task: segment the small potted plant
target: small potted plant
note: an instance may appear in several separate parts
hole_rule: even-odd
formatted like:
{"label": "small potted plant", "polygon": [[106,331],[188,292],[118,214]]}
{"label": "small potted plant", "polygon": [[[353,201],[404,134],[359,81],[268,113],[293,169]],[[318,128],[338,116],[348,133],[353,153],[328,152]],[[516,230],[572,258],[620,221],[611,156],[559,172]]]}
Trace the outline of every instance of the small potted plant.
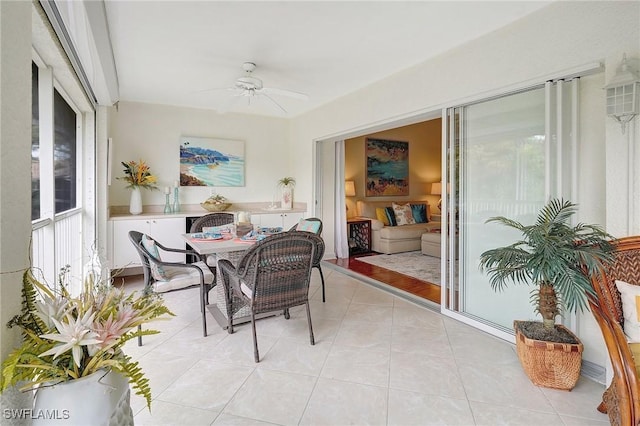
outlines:
{"label": "small potted plant", "polygon": [[295,187],[296,181],[293,177],[283,177],[278,181],[278,185],[281,189],[281,209],[286,210],[291,210],[293,206],[293,188]]}
{"label": "small potted plant", "polygon": [[21,386],[21,390],[36,389],[34,413],[55,411],[74,419],[74,424],[91,424],[104,423],[115,410],[132,421],[132,414],[129,405],[129,385],[138,394],[144,397],[150,409],[151,393],[149,382],[137,362],[123,353],[123,344],[139,336],[155,334],[159,331],[139,329],[141,325],[173,314],[165,306],[161,296],[146,292],[127,295],[108,281],[94,281],[93,276],[87,279],[80,294],[74,297],[66,287],[67,266],[60,272],[56,290],[36,280],[30,268],[23,275],[22,312],[9,321],[8,326],[21,328],[23,343],[13,350],[2,363],[2,380],[0,392],[6,392],[10,387]]}
{"label": "small potted plant", "polygon": [[[517,352],[527,375],[536,385],[571,390],[579,378],[582,346],[577,336],[561,325],[555,323],[556,317],[562,314],[561,306],[571,313],[588,308],[587,295],[596,295],[591,283],[591,277],[598,273],[602,267],[613,260],[612,237],[599,226],[579,223],[572,227],[570,222],[578,207],[569,201],[552,199],[541,209],[534,225],[525,225],[505,217],[488,218],[487,223],[497,223],[516,229],[522,233],[522,239],[508,246],[485,251],[480,257],[480,269],[489,273],[492,290],[503,291],[509,282],[536,285],[531,298],[536,311],[542,316],[543,321],[514,321]],[[555,352],[549,354],[548,348]]]}

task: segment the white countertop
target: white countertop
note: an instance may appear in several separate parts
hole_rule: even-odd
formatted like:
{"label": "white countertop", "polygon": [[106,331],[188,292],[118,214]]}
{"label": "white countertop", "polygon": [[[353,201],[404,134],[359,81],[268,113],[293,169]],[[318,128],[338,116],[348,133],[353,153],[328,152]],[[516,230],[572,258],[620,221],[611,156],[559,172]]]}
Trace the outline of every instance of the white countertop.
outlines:
{"label": "white countertop", "polygon": [[[174,213],[164,214],[164,205],[144,205],[142,214],[136,215],[129,214],[129,206],[111,206],[110,211],[109,220],[151,219],[158,218],[174,218],[200,216],[210,213],[198,204],[181,205],[181,211]],[[242,211],[257,215],[262,214],[302,213],[307,213],[306,203],[294,203],[294,208],[289,210],[285,210],[278,208],[270,208],[271,203],[265,202],[252,202],[248,203],[233,203],[228,209],[222,212],[229,213],[234,213]]]}

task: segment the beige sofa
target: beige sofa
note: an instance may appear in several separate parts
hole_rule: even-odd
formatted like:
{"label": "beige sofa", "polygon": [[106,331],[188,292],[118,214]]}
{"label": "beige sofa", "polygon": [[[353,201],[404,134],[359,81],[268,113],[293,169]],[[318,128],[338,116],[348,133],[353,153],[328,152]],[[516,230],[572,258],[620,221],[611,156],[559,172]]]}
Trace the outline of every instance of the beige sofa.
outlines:
{"label": "beige sofa", "polygon": [[[427,223],[423,223],[397,226],[385,226],[376,216],[376,208],[389,207],[392,205],[392,201],[370,201],[359,200],[356,204],[358,217],[362,217],[371,219],[372,234],[372,250],[378,252],[387,254],[411,251],[422,250],[422,235],[434,229],[440,229],[440,216],[431,216],[432,220]],[[396,201],[396,203],[407,204],[427,204],[428,216],[430,207],[426,201]]]}

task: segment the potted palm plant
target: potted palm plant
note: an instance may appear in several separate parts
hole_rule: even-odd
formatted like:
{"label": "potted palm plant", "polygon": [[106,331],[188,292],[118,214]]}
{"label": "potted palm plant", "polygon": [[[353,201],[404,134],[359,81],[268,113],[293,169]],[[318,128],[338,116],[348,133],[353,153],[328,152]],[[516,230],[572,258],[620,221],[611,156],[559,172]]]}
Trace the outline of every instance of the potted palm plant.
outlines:
{"label": "potted palm plant", "polygon": [[555,322],[556,318],[563,311],[574,312],[588,308],[587,295],[596,295],[590,280],[604,265],[612,261],[613,255],[612,237],[599,226],[579,223],[573,227],[570,222],[577,209],[577,205],[561,199],[551,199],[539,212],[536,222],[532,225],[525,225],[505,217],[488,218],[487,223],[495,222],[518,230],[522,233],[522,239],[508,246],[485,251],[480,257],[480,270],[489,272],[491,288],[496,291],[503,291],[509,282],[520,284],[533,284],[538,287],[533,290],[531,299],[536,312],[542,316],[543,321],[514,321],[517,352],[525,371],[535,385],[571,390],[579,378],[581,361],[582,345],[578,337],[565,327]]}

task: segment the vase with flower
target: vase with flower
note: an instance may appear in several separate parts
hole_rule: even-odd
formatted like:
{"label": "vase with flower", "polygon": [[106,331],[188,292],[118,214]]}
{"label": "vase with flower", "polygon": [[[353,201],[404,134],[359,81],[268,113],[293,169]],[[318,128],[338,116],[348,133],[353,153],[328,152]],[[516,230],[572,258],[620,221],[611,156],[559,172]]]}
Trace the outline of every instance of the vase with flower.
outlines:
{"label": "vase with flower", "polygon": [[172,315],[159,295],[145,292],[126,295],[123,290],[112,286],[109,281],[95,281],[92,274],[84,283],[82,291],[78,296],[71,295],[66,284],[69,267],[65,267],[60,274],[56,288],[52,288],[36,279],[30,269],[24,273],[22,311],[8,322],[8,327],[20,327],[24,341],[2,363],[2,379],[0,393],[19,385],[22,391],[35,390],[35,400],[32,412],[33,424],[133,424],[132,413],[129,405],[130,387],[145,399],[150,409],[151,393],[149,384],[137,362],[123,353],[123,344],[139,336],[159,333],[154,330],[143,330],[139,326],[153,320]]}
{"label": "vase with flower", "polygon": [[125,176],[116,178],[128,183],[127,188],[132,189],[130,200],[130,213],[134,215],[142,213],[142,203],[141,188],[153,190],[156,189],[157,177],[150,173],[150,168],[143,160],[136,161],[122,162],[121,163],[124,167]]}

